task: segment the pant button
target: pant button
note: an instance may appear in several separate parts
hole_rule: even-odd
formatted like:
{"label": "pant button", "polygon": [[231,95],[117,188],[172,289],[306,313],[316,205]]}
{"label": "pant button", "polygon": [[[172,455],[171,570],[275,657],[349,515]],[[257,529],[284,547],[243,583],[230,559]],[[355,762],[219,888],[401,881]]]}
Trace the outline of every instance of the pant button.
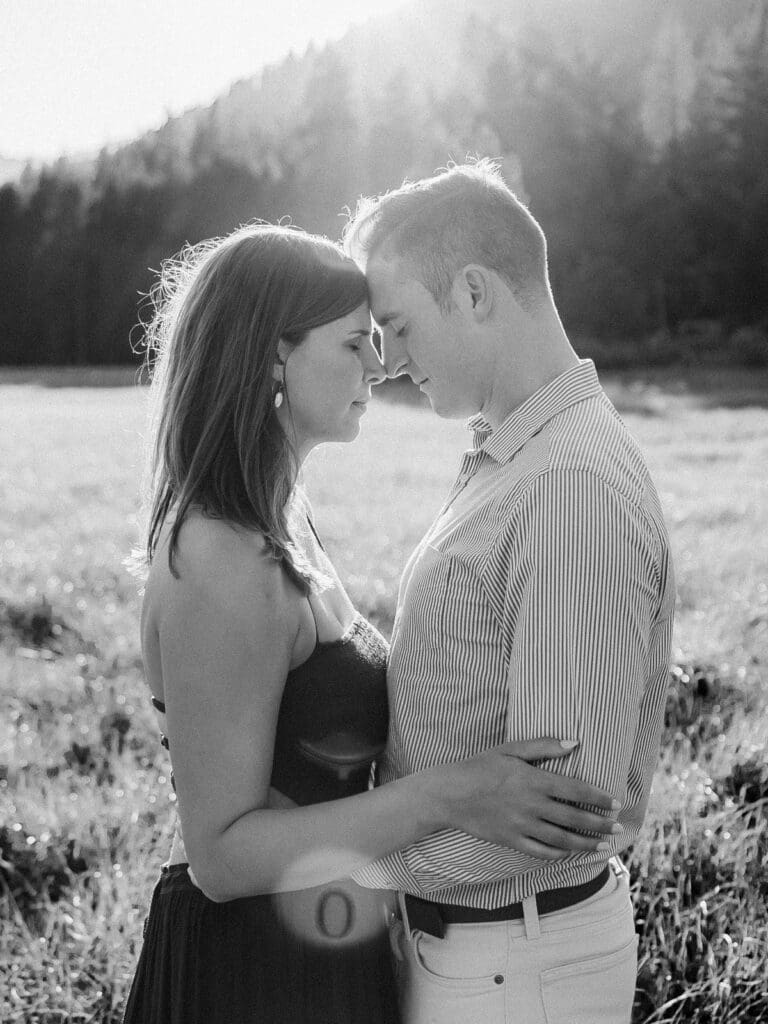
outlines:
{"label": "pant button", "polygon": [[503,984],[504,982],[504,976],[500,974],[497,974],[494,978],[494,982],[499,985]]}

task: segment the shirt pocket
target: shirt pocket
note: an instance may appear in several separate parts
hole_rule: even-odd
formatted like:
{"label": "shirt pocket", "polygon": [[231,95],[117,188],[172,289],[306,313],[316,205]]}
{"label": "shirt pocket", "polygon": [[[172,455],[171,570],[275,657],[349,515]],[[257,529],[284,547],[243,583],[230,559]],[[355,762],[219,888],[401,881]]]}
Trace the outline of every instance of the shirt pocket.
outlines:
{"label": "shirt pocket", "polygon": [[454,571],[454,559],[430,545],[424,545],[415,565],[406,590],[402,596],[395,630],[393,634],[393,643],[396,636],[407,638],[408,648],[434,648],[442,646],[446,638],[450,588]]}

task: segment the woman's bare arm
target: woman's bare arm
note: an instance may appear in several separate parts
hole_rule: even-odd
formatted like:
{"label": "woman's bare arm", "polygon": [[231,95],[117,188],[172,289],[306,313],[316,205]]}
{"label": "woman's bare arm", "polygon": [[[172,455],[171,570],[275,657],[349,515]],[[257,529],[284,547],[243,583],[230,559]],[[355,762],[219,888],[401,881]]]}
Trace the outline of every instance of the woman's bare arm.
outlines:
{"label": "woman's bare arm", "polygon": [[[277,717],[299,627],[303,598],[256,539],[221,523],[186,523],[180,536],[178,581],[167,572],[154,594],[169,738],[186,850],[198,884],[211,899],[222,901],[259,893],[306,888],[347,875],[369,862],[445,827],[463,828],[490,840],[519,848],[535,834],[532,822],[546,814],[566,828],[608,832],[610,821],[562,802],[567,799],[610,808],[609,798],[592,787],[537,769],[508,754],[526,751],[507,745],[468,761],[427,770],[365,794],[305,807],[282,806],[270,784]],[[543,856],[562,856],[566,849],[593,849],[597,840],[568,832],[570,846]],[[529,757],[553,757],[560,751],[552,740],[527,745]]]}

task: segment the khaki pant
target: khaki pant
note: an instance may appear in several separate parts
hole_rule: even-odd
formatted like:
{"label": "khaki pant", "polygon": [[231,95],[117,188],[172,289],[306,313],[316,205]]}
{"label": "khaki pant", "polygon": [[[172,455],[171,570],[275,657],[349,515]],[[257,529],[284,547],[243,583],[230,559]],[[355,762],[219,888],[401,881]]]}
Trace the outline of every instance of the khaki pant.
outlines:
{"label": "khaki pant", "polygon": [[525,919],[498,923],[448,925],[442,940],[416,930],[409,938],[402,917],[394,918],[391,929],[403,1024],[629,1024],[636,981],[637,947],[626,869],[614,859],[610,878],[599,892],[573,907],[539,917],[532,897],[525,901]]}

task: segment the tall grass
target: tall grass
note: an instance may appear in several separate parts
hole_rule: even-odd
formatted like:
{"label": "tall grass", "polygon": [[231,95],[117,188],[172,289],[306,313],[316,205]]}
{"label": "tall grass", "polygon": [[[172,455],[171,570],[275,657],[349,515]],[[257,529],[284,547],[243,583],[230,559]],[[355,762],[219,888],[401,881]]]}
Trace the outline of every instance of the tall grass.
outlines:
{"label": "tall grass", "polygon": [[[121,561],[138,538],[138,496],[145,394],[136,388],[48,389],[26,382],[0,389],[0,1021],[7,1024],[119,1021],[136,956],[151,888],[168,849],[174,811],[167,756],[161,747],[142,674],[138,646],[138,594]],[[614,390],[629,425],[645,449],[665,506],[676,558],[679,594],[672,683],[664,739],[645,827],[629,858],[641,945],[635,1021],[716,1023],[768,1021],[768,855],[766,733],[768,630],[768,550],[763,540],[767,518],[768,413],[760,408],[720,409],[689,396],[640,387]],[[449,486],[469,437],[461,424],[441,422],[420,407],[372,403],[357,444],[322,448],[306,468],[306,483],[321,534],[360,610],[387,631],[391,628],[398,579],[405,560]]]}

